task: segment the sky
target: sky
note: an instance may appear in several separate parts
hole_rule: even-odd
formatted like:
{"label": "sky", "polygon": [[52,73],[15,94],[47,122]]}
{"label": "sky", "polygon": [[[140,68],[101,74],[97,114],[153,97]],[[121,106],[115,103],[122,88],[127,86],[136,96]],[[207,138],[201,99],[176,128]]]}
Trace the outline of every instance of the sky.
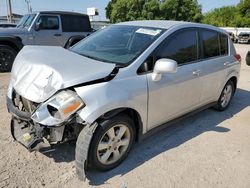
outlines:
{"label": "sky", "polygon": [[[31,2],[32,7],[33,11],[46,10],[52,10],[71,11],[83,13],[86,13],[88,7],[93,7],[97,8],[99,12],[99,16],[94,19],[97,20],[104,20],[106,19],[105,14],[105,8],[109,1],[110,0],[30,0]],[[202,6],[202,8],[203,12],[207,12],[215,8],[217,8],[223,6],[231,5],[235,5],[241,1],[239,0],[198,0],[198,1]],[[12,7],[13,13],[22,14],[28,13],[27,12],[27,7],[25,1],[26,0],[12,0]],[[6,15],[6,0],[0,0],[0,15]]]}

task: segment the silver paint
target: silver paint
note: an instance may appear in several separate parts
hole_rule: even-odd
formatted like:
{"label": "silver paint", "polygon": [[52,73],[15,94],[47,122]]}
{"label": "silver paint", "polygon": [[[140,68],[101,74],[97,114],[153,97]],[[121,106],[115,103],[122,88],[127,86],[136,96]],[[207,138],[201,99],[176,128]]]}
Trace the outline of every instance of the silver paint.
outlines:
{"label": "silver paint", "polygon": [[53,95],[59,90],[75,85],[88,82],[108,76],[112,71],[116,65],[96,61],[82,56],[65,49],[61,47],[37,46],[25,46],[18,55],[14,63],[12,70],[12,85],[19,94],[25,98],[37,103],[43,102]]}
{"label": "silver paint", "polygon": [[[229,56],[207,59],[199,62],[178,67],[176,73],[164,73],[158,83],[152,80],[152,73],[138,75],[137,71],[139,67],[158,45],[165,39],[174,32],[180,29],[192,27],[197,28],[206,28],[221,32],[227,35],[225,31],[212,26],[200,24],[169,21],[137,21],[133,22],[119,23],[123,25],[136,25],[144,27],[156,27],[168,29],[152,44],[130,65],[124,68],[120,68],[118,74],[111,81],[83,86],[75,87],[74,89],[86,105],[82,110],[78,111],[80,118],[90,124],[94,122],[102,115],[112,110],[120,108],[129,108],[137,111],[143,124],[143,133],[165,122],[183,115],[209,103],[217,101],[223,88],[228,80],[232,77],[239,77],[240,64],[234,57],[236,52],[230,39],[229,42]],[[77,84],[95,80],[108,75],[114,69],[114,65],[96,61],[86,58],[60,48],[36,47],[30,47],[23,50],[16,60],[12,73],[13,86],[18,93],[30,100],[37,102],[42,102],[49,98],[57,91]]]}

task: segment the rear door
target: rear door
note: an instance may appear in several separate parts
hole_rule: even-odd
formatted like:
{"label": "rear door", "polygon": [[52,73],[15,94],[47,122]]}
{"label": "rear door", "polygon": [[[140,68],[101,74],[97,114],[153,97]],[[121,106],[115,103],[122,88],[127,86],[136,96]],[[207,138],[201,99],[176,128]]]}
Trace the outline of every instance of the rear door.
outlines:
{"label": "rear door", "polygon": [[38,18],[37,22],[39,22],[41,27],[39,30],[34,33],[35,40],[34,40],[36,45],[41,45],[58,46],[62,46],[63,42],[62,41],[62,31],[60,21],[60,17],[59,15],[55,15],[43,14]]}
{"label": "rear door", "polygon": [[169,120],[173,119],[190,111],[194,109],[200,105],[200,99],[202,84],[200,79],[200,75],[202,72],[202,65],[199,61],[199,50],[198,29],[184,29],[176,32],[166,39],[156,50],[152,55],[157,59],[163,58],[167,58],[175,60],[178,64],[178,68],[177,73],[171,74],[163,74],[161,80],[157,82],[152,80],[152,73],[147,74],[149,94],[148,105],[148,129],[151,129],[158,125],[162,124]]}
{"label": "rear door", "polygon": [[214,101],[218,100],[218,95],[221,91],[221,87],[225,81],[229,72],[230,67],[229,66],[233,58],[229,56],[229,49],[228,47],[229,39],[227,35],[212,30],[204,29],[200,29],[200,35],[203,54],[202,60],[204,68],[202,80],[203,86],[201,98],[201,101],[204,103],[214,102]]}

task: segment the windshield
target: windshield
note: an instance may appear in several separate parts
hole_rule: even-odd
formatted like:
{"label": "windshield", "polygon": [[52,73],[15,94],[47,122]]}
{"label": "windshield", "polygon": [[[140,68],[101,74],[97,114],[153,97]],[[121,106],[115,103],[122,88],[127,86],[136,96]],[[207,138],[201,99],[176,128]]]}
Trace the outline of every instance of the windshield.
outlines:
{"label": "windshield", "polygon": [[82,55],[93,59],[111,63],[119,64],[120,65],[125,66],[132,62],[136,58],[151,44],[163,33],[164,29],[133,26],[113,25],[99,31],[91,35],[87,38],[83,40],[71,48],[71,50],[77,53]]}
{"label": "windshield", "polygon": [[17,26],[19,28],[23,28],[30,27],[36,15],[37,14],[26,14],[28,15],[24,15],[20,21]]}

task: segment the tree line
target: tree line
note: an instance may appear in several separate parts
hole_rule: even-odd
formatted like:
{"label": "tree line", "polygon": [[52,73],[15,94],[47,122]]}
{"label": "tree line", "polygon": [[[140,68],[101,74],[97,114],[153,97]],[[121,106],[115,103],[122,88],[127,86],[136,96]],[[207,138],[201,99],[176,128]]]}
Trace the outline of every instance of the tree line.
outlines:
{"label": "tree line", "polygon": [[193,22],[204,23],[213,25],[221,27],[250,27],[250,0],[242,0],[235,6],[222,6],[224,7],[214,9],[202,15],[202,7],[197,0],[111,0],[108,4],[106,8],[106,17],[113,23],[126,21],[137,20],[169,20],[188,21]]}

